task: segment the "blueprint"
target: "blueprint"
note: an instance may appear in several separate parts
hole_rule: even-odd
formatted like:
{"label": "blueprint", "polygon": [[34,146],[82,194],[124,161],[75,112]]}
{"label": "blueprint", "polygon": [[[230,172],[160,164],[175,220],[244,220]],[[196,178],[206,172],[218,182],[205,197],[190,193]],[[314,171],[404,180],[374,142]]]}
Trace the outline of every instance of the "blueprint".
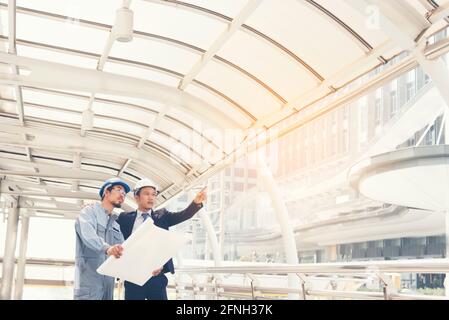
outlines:
{"label": "blueprint", "polygon": [[153,271],[160,268],[182,248],[189,240],[188,236],[184,234],[163,229],[155,226],[151,220],[147,220],[122,244],[123,248],[123,253],[121,257],[117,258],[110,256],[96,271],[101,274],[119,278],[142,286],[152,275]]}

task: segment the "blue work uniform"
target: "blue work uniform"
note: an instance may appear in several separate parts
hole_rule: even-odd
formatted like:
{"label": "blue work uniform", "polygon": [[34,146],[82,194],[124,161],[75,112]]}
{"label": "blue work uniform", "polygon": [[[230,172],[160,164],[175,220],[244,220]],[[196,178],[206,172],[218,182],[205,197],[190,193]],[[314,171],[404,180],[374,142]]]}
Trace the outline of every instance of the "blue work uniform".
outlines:
{"label": "blue work uniform", "polygon": [[74,292],[74,299],[99,300],[113,300],[114,283],[115,279],[112,277],[99,274],[96,270],[107,258],[106,252],[109,247],[116,244],[120,244],[124,242],[124,237],[116,220],[117,216],[113,214],[109,214],[99,202],[94,205],[89,207],[85,207],[81,212],[75,223],[76,239],[75,273]]}

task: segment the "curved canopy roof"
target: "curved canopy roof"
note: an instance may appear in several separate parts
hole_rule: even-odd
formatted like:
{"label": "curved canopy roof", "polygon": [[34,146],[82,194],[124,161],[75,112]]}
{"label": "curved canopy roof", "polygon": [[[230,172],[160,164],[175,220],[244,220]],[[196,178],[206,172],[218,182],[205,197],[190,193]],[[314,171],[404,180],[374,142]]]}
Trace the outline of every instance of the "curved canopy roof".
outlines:
{"label": "curved canopy roof", "polygon": [[[38,209],[37,198],[58,210],[77,211],[77,199],[95,199],[95,192],[101,181],[112,176],[120,176],[132,184],[141,177],[149,177],[162,186],[162,201],[221,169],[243,143],[250,141],[250,129],[267,130],[285,122],[304,110],[311,108],[313,117],[330,97],[344,97],[349,85],[367,83],[363,76],[390,61],[400,53],[424,42],[431,35],[447,26],[449,0],[431,0],[382,1],[376,0],[194,0],[128,0],[66,0],[63,5],[50,0],[0,1],[0,175],[4,177],[1,193],[20,194]],[[116,12],[120,7],[133,10],[133,39],[129,43],[115,40]],[[223,137],[233,131],[232,144],[225,144],[217,135]],[[58,201],[59,197],[72,198],[73,206]],[[36,198],[43,190],[47,196]]]}

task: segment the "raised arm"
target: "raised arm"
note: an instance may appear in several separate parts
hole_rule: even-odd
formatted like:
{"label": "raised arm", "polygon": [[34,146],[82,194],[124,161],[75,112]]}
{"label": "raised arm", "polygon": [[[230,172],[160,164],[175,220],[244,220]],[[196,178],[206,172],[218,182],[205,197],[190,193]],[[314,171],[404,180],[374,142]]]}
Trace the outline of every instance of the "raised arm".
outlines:
{"label": "raised arm", "polygon": [[178,224],[191,218],[203,207],[203,203],[205,200],[207,195],[207,191],[204,187],[200,192],[198,192],[195,198],[189,206],[185,209],[181,211],[172,213],[173,212],[167,212],[169,224],[171,226]]}

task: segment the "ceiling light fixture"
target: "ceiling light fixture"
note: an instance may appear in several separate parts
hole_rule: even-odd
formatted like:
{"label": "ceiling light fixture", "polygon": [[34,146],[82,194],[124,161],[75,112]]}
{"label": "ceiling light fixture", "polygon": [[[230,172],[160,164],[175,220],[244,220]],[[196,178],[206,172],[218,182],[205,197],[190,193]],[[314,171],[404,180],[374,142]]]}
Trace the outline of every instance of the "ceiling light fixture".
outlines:
{"label": "ceiling light fixture", "polygon": [[133,38],[133,11],[127,8],[121,8],[116,11],[116,16],[115,23],[113,29],[113,33],[117,41],[124,42],[130,42]]}

